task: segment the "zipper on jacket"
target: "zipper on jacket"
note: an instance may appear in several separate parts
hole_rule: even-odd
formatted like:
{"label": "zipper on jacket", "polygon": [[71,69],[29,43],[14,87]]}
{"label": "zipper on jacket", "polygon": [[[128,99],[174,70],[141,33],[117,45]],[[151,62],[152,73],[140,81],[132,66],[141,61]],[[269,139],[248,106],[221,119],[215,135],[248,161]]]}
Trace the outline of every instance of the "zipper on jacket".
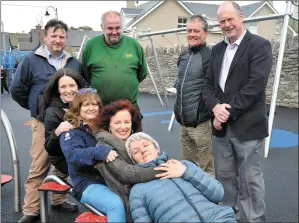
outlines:
{"label": "zipper on jacket", "polygon": [[184,123],[183,116],[183,96],[182,91],[183,93],[183,87],[185,79],[189,65],[191,60],[193,56],[193,52],[192,52],[186,67],[183,79],[181,86],[181,93],[180,91],[181,95],[181,116],[182,124],[185,125]]}
{"label": "zipper on jacket", "polygon": [[204,220],[193,203],[192,203],[183,191],[176,182],[172,179],[170,179],[177,187],[181,192],[187,201],[194,210],[196,213],[201,222],[204,222]]}

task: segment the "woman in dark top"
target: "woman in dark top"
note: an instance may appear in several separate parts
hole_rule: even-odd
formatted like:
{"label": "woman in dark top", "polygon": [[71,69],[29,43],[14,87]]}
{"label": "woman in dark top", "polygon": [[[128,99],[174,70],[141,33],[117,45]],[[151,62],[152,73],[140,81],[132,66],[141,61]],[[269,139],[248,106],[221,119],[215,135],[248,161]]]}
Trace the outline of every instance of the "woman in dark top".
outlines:
{"label": "woman in dark top", "polygon": [[45,148],[49,155],[49,159],[52,165],[54,165],[58,170],[64,174],[68,174],[68,169],[66,161],[64,156],[61,150],[59,142],[59,137],[61,133],[73,128],[73,126],[68,122],[64,120],[64,116],[67,109],[77,93],[79,89],[84,87],[84,81],[82,77],[75,72],[68,68],[58,70],[51,78],[44,93],[40,119],[45,125]]}

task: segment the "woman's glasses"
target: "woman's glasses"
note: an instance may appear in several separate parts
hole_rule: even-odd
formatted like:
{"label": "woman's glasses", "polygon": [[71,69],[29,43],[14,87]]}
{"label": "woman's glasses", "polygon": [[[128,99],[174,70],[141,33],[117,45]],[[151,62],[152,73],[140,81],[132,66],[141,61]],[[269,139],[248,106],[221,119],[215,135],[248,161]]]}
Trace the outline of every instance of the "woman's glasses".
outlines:
{"label": "woman's glasses", "polygon": [[93,88],[82,88],[78,90],[78,94],[82,94],[88,92],[90,92],[97,93],[97,89]]}

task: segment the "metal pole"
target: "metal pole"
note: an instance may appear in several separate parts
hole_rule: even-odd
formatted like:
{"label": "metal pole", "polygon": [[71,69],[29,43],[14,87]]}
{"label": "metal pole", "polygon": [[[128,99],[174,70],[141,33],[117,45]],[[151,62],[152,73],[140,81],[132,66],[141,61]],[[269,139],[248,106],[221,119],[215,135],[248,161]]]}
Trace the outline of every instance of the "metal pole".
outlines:
{"label": "metal pole", "polygon": [[268,126],[269,136],[266,138],[265,143],[265,150],[264,157],[267,158],[269,153],[271,136],[272,136],[272,130],[276,105],[277,96],[280,78],[281,70],[283,59],[286,40],[289,20],[291,13],[292,2],[288,0],[287,4],[286,13],[284,17],[283,27],[282,30],[280,44],[277,62],[275,80],[274,78],[274,83],[272,96],[269,115]]}
{"label": "metal pole", "polygon": [[164,85],[161,69],[159,62],[159,60],[157,54],[155,45],[151,37],[149,37],[149,38],[151,42],[152,48],[154,55],[157,67],[157,71],[158,71],[160,77],[161,83],[165,98],[166,107],[168,107],[167,93],[166,92]]}
{"label": "metal pole", "polygon": [[40,212],[41,222],[43,223],[47,223],[49,222],[48,207],[48,201],[47,199],[48,195],[48,191],[40,191]]}
{"label": "metal pole", "polygon": [[1,22],[1,29],[2,35],[3,41],[2,39],[3,43],[3,50],[6,51],[6,47],[5,43],[6,45],[4,30],[4,24],[2,20]]}
{"label": "metal pole", "polygon": [[[259,21],[271,20],[281,18],[285,16],[287,14],[274,14],[270,15],[260,16],[255,17],[247,18],[244,19],[244,23],[247,23]],[[184,31],[186,31],[186,27],[182,27],[184,28],[171,29],[162,31],[158,31],[149,33],[143,34],[138,35],[137,38],[148,37],[158,35],[174,33]],[[213,24],[209,24],[209,28],[219,27],[219,23],[215,23]]]}
{"label": "metal pole", "polygon": [[161,104],[163,107],[163,102],[161,98],[158,90],[154,79],[150,70],[148,63],[147,62],[147,66],[148,72],[151,78],[155,88],[157,94]]}
{"label": "metal pole", "polygon": [[55,8],[55,14],[57,21],[58,19],[58,14],[57,10],[59,9]]}
{"label": "metal pole", "polygon": [[168,129],[168,131],[171,131],[174,123],[175,117],[175,115],[173,111],[171,118]]}
{"label": "metal pole", "polygon": [[83,47],[83,46],[85,42],[85,38],[87,38],[87,34],[86,36],[85,34],[81,44],[77,57],[78,61],[79,60]]}
{"label": "metal pole", "polygon": [[5,129],[9,142],[11,153],[13,162],[14,182],[15,180],[14,187],[14,206],[15,212],[19,212],[21,208],[20,197],[20,174],[19,161],[17,149],[16,145],[16,141],[13,133],[11,125],[8,118],[2,109],[1,110],[1,120]]}

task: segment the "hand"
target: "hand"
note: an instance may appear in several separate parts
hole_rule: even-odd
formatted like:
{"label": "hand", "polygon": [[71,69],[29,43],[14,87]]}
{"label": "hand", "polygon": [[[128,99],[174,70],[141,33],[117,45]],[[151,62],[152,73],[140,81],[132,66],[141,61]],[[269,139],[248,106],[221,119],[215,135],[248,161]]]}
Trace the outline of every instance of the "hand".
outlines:
{"label": "hand", "polygon": [[108,155],[106,159],[107,164],[109,162],[110,162],[114,161],[118,155],[116,152],[117,151],[111,150]]}
{"label": "hand", "polygon": [[216,118],[215,117],[213,121],[213,125],[218,131],[222,130],[222,126],[221,125],[222,123]]}
{"label": "hand", "polygon": [[69,130],[74,128],[74,126],[70,123],[68,121],[64,121],[63,123],[62,121],[55,131],[55,135],[58,136],[62,135],[61,134],[61,133],[69,131]]}
{"label": "hand", "polygon": [[230,114],[227,110],[226,108],[230,108],[232,107],[228,104],[218,104],[213,108],[213,112],[215,116],[219,121],[223,123],[227,122],[228,119]]}
{"label": "hand", "polygon": [[154,169],[154,170],[159,171],[166,171],[155,176],[157,178],[164,179],[181,177],[184,173],[186,169],[186,166],[179,161],[177,160],[170,160],[165,163],[162,164],[155,168]]}

